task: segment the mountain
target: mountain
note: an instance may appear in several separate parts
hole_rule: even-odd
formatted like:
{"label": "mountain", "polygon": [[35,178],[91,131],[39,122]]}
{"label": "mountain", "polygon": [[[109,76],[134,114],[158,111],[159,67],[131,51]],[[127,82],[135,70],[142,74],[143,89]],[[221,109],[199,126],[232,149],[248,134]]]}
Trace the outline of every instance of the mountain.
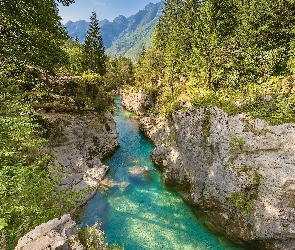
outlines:
{"label": "mountain", "polygon": [[69,35],[73,38],[74,38],[78,37],[79,41],[84,41],[89,25],[89,23],[84,20],[80,20],[75,22],[69,21],[65,24],[66,29]]}
{"label": "mountain", "polygon": [[[136,14],[126,18],[125,16],[121,15],[116,18],[111,22],[105,19],[105,20],[100,21],[101,31],[102,36],[107,55],[114,57],[117,56],[125,56],[130,58],[135,61],[142,51],[143,47],[148,48],[151,44],[151,38],[154,30],[164,6],[163,1],[160,2],[155,4],[149,3],[144,9],[137,12]],[[84,20],[74,22],[68,21],[65,25],[69,35],[74,38],[77,36],[80,41],[84,41],[89,25],[89,23]]]}
{"label": "mountain", "polygon": [[113,57],[119,55],[128,57],[135,61],[142,51],[143,47],[148,48],[151,44],[151,40],[154,29],[158,22],[161,13],[164,6],[163,1],[155,4],[151,3],[146,6],[143,11],[142,9],[134,15],[128,18],[129,23],[128,27],[124,30],[114,42],[111,47],[106,50],[107,54]]}

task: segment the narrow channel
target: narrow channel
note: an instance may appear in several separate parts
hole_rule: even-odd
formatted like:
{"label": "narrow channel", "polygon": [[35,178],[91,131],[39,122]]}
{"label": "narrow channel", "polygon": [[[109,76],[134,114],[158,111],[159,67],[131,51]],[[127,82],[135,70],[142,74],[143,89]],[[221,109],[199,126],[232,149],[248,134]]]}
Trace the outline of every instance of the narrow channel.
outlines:
{"label": "narrow channel", "polygon": [[116,108],[115,113],[115,119],[119,136],[120,147],[111,158],[104,163],[110,166],[110,170],[108,177],[115,184],[104,193],[98,192],[96,196],[86,205],[83,216],[82,226],[88,225],[91,226],[97,221],[101,223],[108,243],[116,243],[120,245],[124,245],[125,250],[156,250],[160,249],[179,250],[215,250],[219,249],[234,250],[243,249],[228,241],[222,236],[212,234],[200,226],[200,221],[177,193],[163,185],[161,174],[154,166],[150,160],[150,152],[154,147],[150,141],[139,131],[138,122],[132,113],[126,111],[122,108],[120,98],[116,98],[115,103]]}

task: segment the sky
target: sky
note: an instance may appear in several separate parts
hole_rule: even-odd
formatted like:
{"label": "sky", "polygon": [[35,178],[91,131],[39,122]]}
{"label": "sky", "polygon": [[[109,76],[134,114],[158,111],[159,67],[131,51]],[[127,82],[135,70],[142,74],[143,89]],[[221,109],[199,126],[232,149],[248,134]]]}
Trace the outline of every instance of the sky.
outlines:
{"label": "sky", "polygon": [[140,10],[144,8],[149,2],[156,3],[161,0],[75,0],[75,3],[67,7],[59,5],[59,13],[63,20],[62,21],[63,24],[70,20],[73,21],[84,20],[89,21],[92,11],[96,11],[99,20],[107,19],[111,21],[118,16],[121,15],[128,17],[136,13]]}

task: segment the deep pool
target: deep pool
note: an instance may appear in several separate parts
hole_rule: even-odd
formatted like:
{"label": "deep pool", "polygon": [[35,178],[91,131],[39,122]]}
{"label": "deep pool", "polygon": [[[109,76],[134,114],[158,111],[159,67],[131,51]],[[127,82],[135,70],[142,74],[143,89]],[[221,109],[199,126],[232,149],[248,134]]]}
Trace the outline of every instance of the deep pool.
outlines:
{"label": "deep pool", "polygon": [[150,152],[154,147],[150,141],[139,131],[138,122],[132,113],[123,110],[120,99],[116,98],[115,103],[116,107],[115,114],[115,119],[120,136],[119,137],[120,147],[112,157],[104,163],[110,166],[110,170],[108,178],[113,180],[114,184],[105,194],[98,192],[96,196],[86,205],[83,216],[82,226],[88,225],[92,226],[96,221],[101,222],[108,244],[116,243],[120,245],[124,245],[125,250],[156,250],[161,249],[174,250],[212,250],[223,249],[232,250],[243,249],[227,241],[224,237],[215,235],[209,232],[200,226],[200,220],[197,219],[192,210],[188,207],[177,193],[165,187],[161,178],[161,174],[150,161]]}

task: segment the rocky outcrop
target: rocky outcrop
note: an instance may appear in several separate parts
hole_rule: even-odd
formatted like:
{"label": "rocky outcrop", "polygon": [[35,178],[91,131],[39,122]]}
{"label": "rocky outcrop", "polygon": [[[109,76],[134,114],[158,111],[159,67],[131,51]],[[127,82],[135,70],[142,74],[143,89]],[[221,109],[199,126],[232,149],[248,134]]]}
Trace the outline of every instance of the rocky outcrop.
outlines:
{"label": "rocky outcrop", "polygon": [[133,92],[130,88],[130,90],[126,90],[124,89],[120,91],[120,95],[122,96],[122,104],[126,109],[131,111],[137,114],[138,115],[143,115],[145,110],[154,105],[153,104],[151,97],[148,95],[146,90],[145,89],[141,89],[137,92]]}
{"label": "rocky outcrop", "polygon": [[36,228],[25,235],[19,240],[15,250],[44,250],[48,249],[53,250],[83,250],[84,248],[81,244],[78,238],[78,234],[77,227],[76,223],[72,219],[68,213],[60,218],[56,218],[52,220],[42,224],[36,227]]}
{"label": "rocky outcrop", "polygon": [[[56,174],[64,176],[59,186],[62,189],[66,189],[77,191],[82,191],[84,194],[78,202],[77,206],[84,204],[94,196],[109,167],[102,164],[101,160],[114,152],[118,146],[118,134],[114,120],[110,111],[101,116],[94,112],[84,112],[80,114],[72,112],[68,113],[45,112],[45,110],[38,110],[42,121],[47,129],[48,137],[50,146],[47,150],[55,157],[55,165],[59,166],[59,172]],[[46,223],[40,225],[20,239],[15,250],[41,250],[45,249],[60,250],[66,250],[70,249],[77,250],[85,249],[78,240],[77,224],[71,219],[70,215],[65,215],[60,218],[56,218]]]}
{"label": "rocky outcrop", "polygon": [[253,243],[253,249],[295,249],[295,131],[295,124],[287,124],[276,126],[270,126],[264,121],[257,119],[253,120],[243,114],[230,116],[218,108],[202,108],[197,110],[175,111],[170,119],[153,119],[149,117],[141,117],[141,127],[152,140],[156,146],[151,155],[153,162],[162,170],[166,183],[181,189],[185,191],[187,200],[205,214],[214,227],[224,232],[236,241]]}
{"label": "rocky outcrop", "polygon": [[101,163],[101,159],[106,157],[113,153],[118,146],[118,134],[114,120],[110,112],[106,113],[100,117],[97,113],[91,112],[85,112],[81,115],[73,113],[42,113],[42,119],[45,120],[48,128],[48,134],[51,146],[49,150],[55,157],[55,161],[56,165],[60,166],[63,174],[64,178],[60,184],[60,188],[71,188],[77,191],[85,190],[89,191],[81,201],[82,205],[95,195],[97,189],[109,168]]}

